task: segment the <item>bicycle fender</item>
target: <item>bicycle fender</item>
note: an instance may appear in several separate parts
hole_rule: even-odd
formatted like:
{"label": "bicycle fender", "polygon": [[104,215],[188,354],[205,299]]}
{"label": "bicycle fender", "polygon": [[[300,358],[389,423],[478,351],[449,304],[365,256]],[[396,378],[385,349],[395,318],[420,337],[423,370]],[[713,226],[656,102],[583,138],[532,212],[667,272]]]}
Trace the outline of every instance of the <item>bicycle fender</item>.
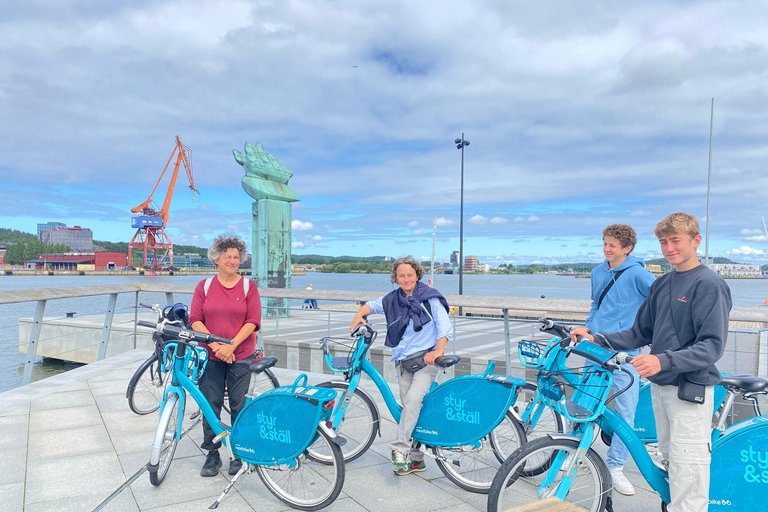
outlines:
{"label": "bicycle fender", "polygon": [[581,438],[582,437],[567,433],[552,432],[547,434],[551,439],[556,440],[572,440],[578,443],[581,441]]}

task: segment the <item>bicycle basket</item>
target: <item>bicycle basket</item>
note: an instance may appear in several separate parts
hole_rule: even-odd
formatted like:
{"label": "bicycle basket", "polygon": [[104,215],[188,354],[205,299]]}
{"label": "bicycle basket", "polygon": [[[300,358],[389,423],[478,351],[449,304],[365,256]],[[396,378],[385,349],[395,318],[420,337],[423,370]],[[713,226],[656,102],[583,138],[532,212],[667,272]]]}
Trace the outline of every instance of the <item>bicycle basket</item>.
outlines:
{"label": "bicycle basket", "polygon": [[540,368],[543,363],[542,357],[543,351],[542,346],[533,341],[527,340],[521,340],[518,345],[518,354],[520,363],[525,367],[532,368]]}
{"label": "bicycle basket", "polygon": [[[588,422],[596,420],[604,411],[606,407],[605,402],[613,386],[613,377],[611,372],[601,368],[592,366],[569,370],[549,372],[541,371],[537,377],[539,393],[544,403],[571,422]],[[569,388],[574,391],[569,393]]]}

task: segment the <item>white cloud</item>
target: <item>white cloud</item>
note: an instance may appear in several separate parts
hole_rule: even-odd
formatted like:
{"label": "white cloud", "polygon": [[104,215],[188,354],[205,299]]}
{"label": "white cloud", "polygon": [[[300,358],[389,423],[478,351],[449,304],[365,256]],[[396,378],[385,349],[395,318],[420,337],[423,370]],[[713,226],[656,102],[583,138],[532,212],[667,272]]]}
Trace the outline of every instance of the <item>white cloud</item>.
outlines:
{"label": "white cloud", "polygon": [[749,236],[744,238],[745,241],[750,242],[764,242],[768,240],[765,235],[760,235],[756,236]]}
{"label": "white cloud", "polygon": [[741,229],[740,234],[745,236],[754,235],[759,235],[763,234],[763,231],[758,229]]}
{"label": "white cloud", "polygon": [[418,226],[418,221],[412,221],[408,223],[408,227],[410,228],[414,228]]}
{"label": "white cloud", "polygon": [[748,246],[743,246],[727,251],[727,254],[732,255],[764,255],[765,253],[763,250],[755,249]]}
{"label": "white cloud", "polygon": [[314,227],[313,223],[309,222],[304,222],[295,218],[291,223],[292,230],[297,231],[305,231],[312,230]]}
{"label": "white cloud", "polygon": [[450,226],[454,224],[453,220],[446,219],[445,217],[440,217],[435,220],[437,228],[438,227],[446,227]]}
{"label": "white cloud", "polygon": [[305,244],[299,241],[294,241],[291,243],[291,247],[294,249],[300,249],[305,247]]}
{"label": "white cloud", "polygon": [[497,216],[490,219],[490,223],[493,224],[501,225],[509,223],[508,222],[506,218],[500,217]]}
{"label": "white cloud", "polygon": [[633,216],[646,216],[651,214],[652,212],[645,210],[634,210],[628,215]]}
{"label": "white cloud", "polygon": [[480,225],[485,224],[488,222],[488,218],[478,214],[468,219],[468,222]]}
{"label": "white cloud", "polygon": [[315,236],[311,236],[307,237],[307,239],[313,242],[318,242],[323,240],[323,237],[319,235],[313,235]]}
{"label": "white cloud", "polygon": [[423,236],[424,234],[424,232],[420,230],[414,230],[412,233],[412,235],[417,236]]}
{"label": "white cloud", "polygon": [[541,219],[539,217],[535,216],[523,217],[519,216],[514,219],[515,222],[537,222]]}

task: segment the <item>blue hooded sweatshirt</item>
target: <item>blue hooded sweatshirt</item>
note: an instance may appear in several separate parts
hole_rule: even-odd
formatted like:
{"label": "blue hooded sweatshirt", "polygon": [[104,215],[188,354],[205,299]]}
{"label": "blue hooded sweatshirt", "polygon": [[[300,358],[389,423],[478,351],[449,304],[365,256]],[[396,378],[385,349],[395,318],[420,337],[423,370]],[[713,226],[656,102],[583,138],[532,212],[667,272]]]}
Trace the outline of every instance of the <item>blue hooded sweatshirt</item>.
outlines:
{"label": "blue hooded sweatshirt", "polygon": [[[589,316],[585,323],[592,333],[611,333],[631,328],[634,322],[637,311],[648,295],[650,287],[656,278],[644,266],[644,262],[640,259],[630,255],[618,267],[611,269],[606,261],[591,271],[591,293],[592,303]],[[626,269],[613,285],[604,298],[598,310],[597,304],[603,291],[615,277],[616,273]],[[639,349],[627,351],[632,355],[639,353]]]}

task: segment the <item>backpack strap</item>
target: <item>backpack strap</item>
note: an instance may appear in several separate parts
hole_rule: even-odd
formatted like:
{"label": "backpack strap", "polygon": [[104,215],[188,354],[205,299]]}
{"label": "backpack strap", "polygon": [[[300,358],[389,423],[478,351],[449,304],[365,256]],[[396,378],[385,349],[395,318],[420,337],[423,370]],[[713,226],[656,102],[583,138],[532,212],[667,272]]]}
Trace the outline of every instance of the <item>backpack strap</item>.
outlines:
{"label": "backpack strap", "polygon": [[603,291],[598,301],[597,309],[599,310],[600,305],[610,289],[611,289],[615,282],[627,269],[623,269],[615,274],[615,275]]}
{"label": "backpack strap", "polygon": [[430,303],[429,304],[429,300],[426,300],[422,302],[422,303],[429,314],[431,316],[429,317],[433,317]]}
{"label": "backpack strap", "polygon": [[[250,279],[243,277],[243,285],[244,293],[246,297],[248,293],[250,284]],[[207,296],[208,291],[210,287],[213,277],[206,279],[204,285],[204,295]]]}
{"label": "backpack strap", "polygon": [[244,293],[247,298],[250,282],[250,279],[243,276],[243,283]]}
{"label": "backpack strap", "polygon": [[207,296],[208,291],[210,287],[213,277],[209,277],[211,278],[207,278],[204,283],[204,295]]}

